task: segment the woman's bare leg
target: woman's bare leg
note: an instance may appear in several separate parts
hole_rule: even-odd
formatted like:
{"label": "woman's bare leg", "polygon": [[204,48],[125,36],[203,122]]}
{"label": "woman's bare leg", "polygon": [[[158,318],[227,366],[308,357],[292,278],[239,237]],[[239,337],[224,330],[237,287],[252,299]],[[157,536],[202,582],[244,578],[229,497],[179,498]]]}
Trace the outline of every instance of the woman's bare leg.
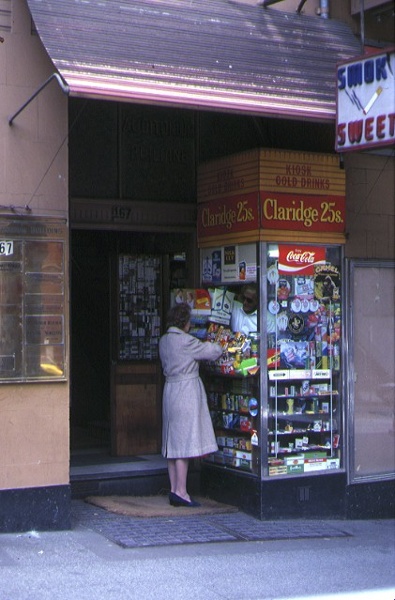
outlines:
{"label": "woman's bare leg", "polygon": [[171,488],[171,491],[187,501],[190,501],[190,497],[188,493],[186,488],[189,463],[189,458],[178,458],[176,459],[168,459],[168,470]]}
{"label": "woman's bare leg", "polygon": [[168,459],[167,462],[168,471],[171,489],[172,494],[173,493],[177,493],[175,491],[177,486],[176,465],[175,459]]}

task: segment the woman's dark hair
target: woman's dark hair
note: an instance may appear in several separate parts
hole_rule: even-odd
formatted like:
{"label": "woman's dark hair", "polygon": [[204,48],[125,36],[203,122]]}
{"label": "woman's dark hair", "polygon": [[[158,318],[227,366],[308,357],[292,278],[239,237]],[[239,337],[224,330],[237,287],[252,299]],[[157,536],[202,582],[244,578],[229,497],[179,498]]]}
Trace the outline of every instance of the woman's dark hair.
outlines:
{"label": "woman's dark hair", "polygon": [[180,329],[184,329],[185,325],[189,322],[191,314],[191,309],[188,304],[182,303],[174,306],[168,311],[167,318],[167,327],[173,326]]}

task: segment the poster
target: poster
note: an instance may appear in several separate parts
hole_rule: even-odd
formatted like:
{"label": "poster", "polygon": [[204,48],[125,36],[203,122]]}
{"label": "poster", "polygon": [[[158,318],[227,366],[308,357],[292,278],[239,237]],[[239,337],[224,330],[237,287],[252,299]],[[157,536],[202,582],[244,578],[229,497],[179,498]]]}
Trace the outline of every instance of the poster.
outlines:
{"label": "poster", "polygon": [[201,249],[202,273],[202,283],[210,285],[222,283],[224,284],[237,283],[241,283],[249,281],[255,281],[257,276],[257,261],[256,244],[234,245],[235,244],[214,248]]}

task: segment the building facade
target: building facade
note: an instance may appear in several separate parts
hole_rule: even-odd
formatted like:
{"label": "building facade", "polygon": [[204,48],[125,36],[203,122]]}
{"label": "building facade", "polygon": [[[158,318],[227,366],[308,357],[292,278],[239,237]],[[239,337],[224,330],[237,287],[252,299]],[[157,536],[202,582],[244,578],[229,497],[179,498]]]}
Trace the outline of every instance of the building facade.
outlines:
{"label": "building facade", "polygon": [[[118,322],[113,289],[119,256],[161,257],[163,290],[159,311],[165,311],[170,287],[197,287],[201,281],[197,238],[197,169],[205,162],[256,148],[335,154],[335,64],[362,54],[360,42],[354,35],[359,17],[357,5],[343,16],[349,23],[318,17],[319,1],[299,15],[290,0],[276,8],[219,1],[210,4],[210,14],[177,2],[177,17],[161,3],[138,2],[123,14],[113,5],[95,29],[73,1],[55,3],[30,0],[3,0],[0,25],[1,148],[0,193],[2,239],[1,304],[2,332],[0,422],[0,531],[70,528],[70,449],[81,429],[105,433],[114,455],[159,453],[161,372],[149,357],[135,368],[114,360],[114,330]],[[338,155],[346,180],[344,260],[347,292],[345,319],[347,369],[342,483],[335,493],[347,498],[340,516],[388,515],[393,508],[393,359],[393,347],[380,348],[394,322],[393,303],[383,304],[378,289],[393,294],[394,228],[394,150],[388,148]],[[387,2],[372,7],[369,41],[380,36],[379,14],[388,22]],[[122,408],[123,393],[147,400],[143,412],[139,405]],[[294,64],[285,47],[290,23],[295,37]],[[135,424],[134,435],[122,430],[122,423],[130,417]],[[315,45],[319,37],[327,47],[324,60]],[[147,32],[157,40],[156,54],[146,42]],[[234,35],[239,35],[240,64],[234,54]],[[381,502],[371,507],[371,492],[380,492]],[[191,22],[202,24],[195,41]],[[277,63],[270,53],[282,47]],[[381,47],[391,48],[386,32]],[[114,413],[114,393],[121,398]],[[206,51],[218,42],[217,54]],[[223,487],[239,485],[231,478]],[[257,45],[265,49],[257,56]],[[132,38],[132,48],[124,46]]]}

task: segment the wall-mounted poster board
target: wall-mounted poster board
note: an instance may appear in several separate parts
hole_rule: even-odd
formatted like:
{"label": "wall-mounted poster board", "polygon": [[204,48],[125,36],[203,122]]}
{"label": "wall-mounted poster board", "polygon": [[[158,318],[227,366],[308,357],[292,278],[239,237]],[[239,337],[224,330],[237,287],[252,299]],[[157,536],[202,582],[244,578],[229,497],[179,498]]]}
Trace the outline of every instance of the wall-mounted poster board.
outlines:
{"label": "wall-mounted poster board", "polygon": [[0,224],[0,381],[20,382],[50,380],[62,380],[66,379],[65,354],[65,244],[67,232],[65,220],[13,216],[15,217],[2,217]]}
{"label": "wall-mounted poster board", "polygon": [[123,361],[128,360],[152,360],[158,358],[158,350],[161,331],[161,258],[156,256],[150,256],[121,254],[118,258],[118,284],[119,326],[119,336],[117,356],[117,360]]}

